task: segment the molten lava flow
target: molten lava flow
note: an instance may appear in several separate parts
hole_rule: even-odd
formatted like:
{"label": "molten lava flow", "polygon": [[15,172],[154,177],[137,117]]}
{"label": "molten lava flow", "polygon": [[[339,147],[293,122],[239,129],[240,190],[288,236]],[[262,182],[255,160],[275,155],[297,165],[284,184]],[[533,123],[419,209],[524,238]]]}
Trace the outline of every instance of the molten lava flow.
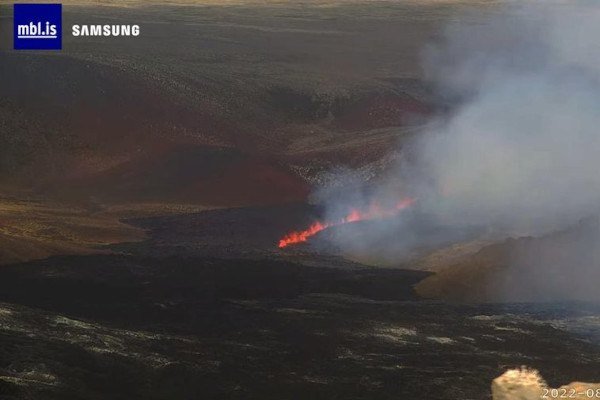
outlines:
{"label": "molten lava flow", "polygon": [[318,221],[313,223],[309,228],[303,231],[295,232],[291,232],[279,241],[279,248],[283,248],[289,245],[294,244],[305,242],[312,236],[333,225],[328,223],[323,223]]}
{"label": "molten lava flow", "polygon": [[337,221],[327,222],[316,221],[306,229],[302,231],[294,231],[289,233],[280,240],[278,244],[279,248],[284,248],[290,245],[306,242],[309,238],[330,227],[341,225],[354,222],[390,217],[394,216],[404,209],[412,205],[416,200],[411,198],[407,198],[397,203],[393,208],[383,208],[375,201],[365,210],[352,209],[349,214]]}

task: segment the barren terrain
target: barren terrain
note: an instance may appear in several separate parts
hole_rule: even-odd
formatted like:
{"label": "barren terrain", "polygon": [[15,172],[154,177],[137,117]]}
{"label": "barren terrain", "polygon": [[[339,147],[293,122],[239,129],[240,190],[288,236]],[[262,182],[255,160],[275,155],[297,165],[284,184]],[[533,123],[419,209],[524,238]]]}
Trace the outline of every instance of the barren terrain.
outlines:
{"label": "barren terrain", "polygon": [[[379,257],[359,257],[343,252],[328,239],[336,230],[328,229],[301,245],[278,249],[279,238],[325,217],[323,207],[313,200],[314,190],[329,184],[336,171],[353,170],[366,188],[393,166],[406,139],[420,134],[429,117],[451,112],[453,105],[434,96],[419,64],[424,44],[438,40],[444,23],[459,17],[464,24],[479,23],[475,16],[494,12],[501,2],[462,1],[178,1],[64,1],[64,50],[60,52],[12,52],[12,3],[0,1],[0,397],[8,399],[399,399],[447,400],[490,399],[490,381],[507,369],[525,364],[540,370],[552,386],[573,381],[597,381],[600,368],[600,311],[594,297],[570,297],[568,302],[532,304],[528,287],[517,287],[510,298],[493,295],[498,273],[519,283],[522,271],[511,269],[511,255],[539,248],[550,259],[555,240],[578,238],[579,229],[596,229],[586,224],[542,238],[514,238],[498,243],[477,232],[458,232],[453,242],[435,241],[446,226],[430,226],[414,235],[431,240],[405,260],[379,252],[385,243],[375,243],[372,249]],[[74,38],[66,33],[73,23],[136,23],[142,26],[141,38]]]}

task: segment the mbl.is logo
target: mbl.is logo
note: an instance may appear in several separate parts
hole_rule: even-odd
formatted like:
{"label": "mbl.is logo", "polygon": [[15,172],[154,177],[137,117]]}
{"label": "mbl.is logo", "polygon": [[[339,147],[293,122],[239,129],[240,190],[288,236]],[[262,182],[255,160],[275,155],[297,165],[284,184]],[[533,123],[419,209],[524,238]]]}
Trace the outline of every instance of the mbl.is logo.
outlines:
{"label": "mbl.is logo", "polygon": [[60,50],[62,47],[62,4],[27,4],[14,4],[14,48],[18,50]]}

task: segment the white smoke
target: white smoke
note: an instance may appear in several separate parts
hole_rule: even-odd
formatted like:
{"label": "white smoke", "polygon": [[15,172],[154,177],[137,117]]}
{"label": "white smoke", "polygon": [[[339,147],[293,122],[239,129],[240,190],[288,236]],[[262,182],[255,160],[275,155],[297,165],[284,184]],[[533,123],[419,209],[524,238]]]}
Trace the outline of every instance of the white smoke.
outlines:
{"label": "white smoke", "polygon": [[[410,255],[405,253],[419,246],[419,238],[431,239],[431,232],[442,232],[435,227],[480,227],[510,236],[539,235],[576,224],[579,219],[598,214],[600,207],[600,39],[600,4],[589,1],[539,2],[510,6],[476,23],[451,25],[446,29],[443,40],[426,48],[424,68],[428,79],[434,84],[440,97],[453,102],[452,112],[434,120],[412,143],[403,143],[404,158],[397,168],[374,192],[380,198],[397,198],[397,187],[418,198],[418,215],[426,215],[427,227],[423,228],[421,217],[408,216],[404,222],[376,222],[363,227],[360,241],[346,229],[334,234],[333,239],[344,251],[367,259],[381,257],[398,261]],[[433,234],[432,245],[460,239],[465,232],[458,234]],[[339,208],[339,199],[332,197],[329,205],[330,214]],[[415,238],[415,226],[426,233]]]}
{"label": "white smoke", "polygon": [[429,178],[440,197],[432,199],[425,207],[450,223],[469,223],[490,225],[526,234],[534,234],[558,228],[596,212],[600,204],[600,43],[600,7],[581,2],[571,2],[569,6],[548,3],[511,9],[485,24],[450,30],[445,42],[429,50],[427,70],[442,91],[465,102],[448,119],[423,135],[416,146],[417,168]]}

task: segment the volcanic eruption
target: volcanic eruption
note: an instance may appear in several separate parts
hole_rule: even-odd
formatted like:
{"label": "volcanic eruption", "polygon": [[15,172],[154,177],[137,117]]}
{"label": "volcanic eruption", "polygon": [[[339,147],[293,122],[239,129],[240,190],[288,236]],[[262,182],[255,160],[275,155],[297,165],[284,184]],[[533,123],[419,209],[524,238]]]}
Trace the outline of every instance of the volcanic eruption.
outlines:
{"label": "volcanic eruption", "polygon": [[383,207],[378,201],[373,201],[364,209],[354,208],[345,216],[337,220],[329,221],[316,221],[310,225],[307,229],[299,231],[293,231],[284,236],[279,242],[278,247],[283,248],[292,245],[306,242],[311,237],[328,228],[345,224],[362,221],[393,217],[414,203],[415,199],[409,197],[397,202],[393,207]]}

